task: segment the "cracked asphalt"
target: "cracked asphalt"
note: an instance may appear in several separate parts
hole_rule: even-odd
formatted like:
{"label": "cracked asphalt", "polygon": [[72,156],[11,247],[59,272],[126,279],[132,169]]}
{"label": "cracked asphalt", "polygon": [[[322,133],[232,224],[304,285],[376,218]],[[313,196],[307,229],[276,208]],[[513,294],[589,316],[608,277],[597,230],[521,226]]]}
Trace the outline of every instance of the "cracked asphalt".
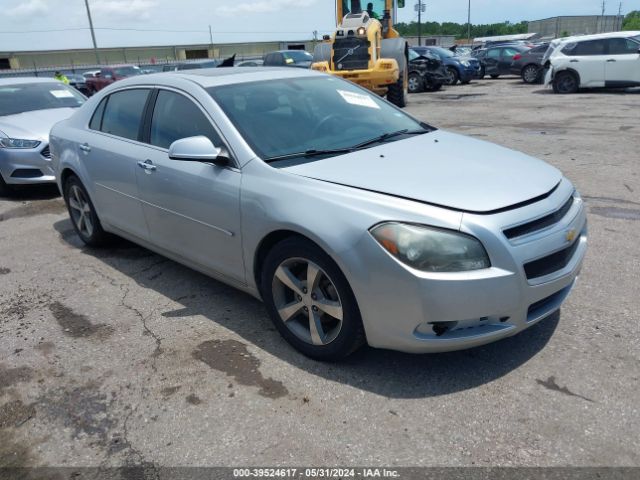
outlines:
{"label": "cracked asphalt", "polygon": [[639,246],[640,230],[640,92],[587,92],[572,96],[555,96],[540,86],[525,86],[514,78],[483,81],[411,97],[407,110],[433,125],[518,149],[557,166],[575,183],[587,201],[591,244],[580,280],[560,313],[511,339],[466,352],[416,356],[367,348],[341,364],[322,364],[304,358],[289,347],[273,328],[260,301],[125,241],[108,250],[86,249],[75,235],[56,189],[34,188],[0,201],[0,466],[103,466],[141,465],[151,470],[163,466],[333,466],[360,465],[405,466],[640,466]]}

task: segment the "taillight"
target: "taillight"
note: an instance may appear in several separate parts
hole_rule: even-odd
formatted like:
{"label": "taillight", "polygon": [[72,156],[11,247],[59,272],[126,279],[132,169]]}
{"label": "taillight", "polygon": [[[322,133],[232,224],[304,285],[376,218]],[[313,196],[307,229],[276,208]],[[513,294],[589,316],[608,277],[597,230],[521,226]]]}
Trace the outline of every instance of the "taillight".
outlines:
{"label": "taillight", "polygon": [[522,55],[518,53],[519,54],[517,54],[513,56],[513,60],[516,61],[522,58]]}

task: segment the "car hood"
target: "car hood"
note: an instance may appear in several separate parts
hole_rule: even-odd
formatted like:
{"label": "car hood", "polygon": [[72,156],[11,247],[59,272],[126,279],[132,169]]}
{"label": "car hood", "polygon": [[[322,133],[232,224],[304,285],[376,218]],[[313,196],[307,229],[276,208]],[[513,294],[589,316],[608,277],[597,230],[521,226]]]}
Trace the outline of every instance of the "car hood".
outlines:
{"label": "car hood", "polygon": [[439,130],[428,134],[421,135],[344,155],[284,168],[288,172],[305,177],[414,200],[466,212],[485,213],[510,207],[547,194],[563,179],[560,171],[540,160],[494,144]]}
{"label": "car hood", "polygon": [[43,141],[48,141],[51,128],[58,122],[68,118],[78,109],[74,108],[56,108],[54,109],[38,110],[0,117],[0,131],[10,138],[31,139]]}

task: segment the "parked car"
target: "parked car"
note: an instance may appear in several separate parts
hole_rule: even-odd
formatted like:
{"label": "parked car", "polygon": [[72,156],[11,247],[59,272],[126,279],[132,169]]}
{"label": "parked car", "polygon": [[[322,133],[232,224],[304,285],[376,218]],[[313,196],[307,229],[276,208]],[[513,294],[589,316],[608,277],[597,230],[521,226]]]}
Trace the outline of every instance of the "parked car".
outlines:
{"label": "parked car", "polygon": [[86,78],[84,79],[89,78],[96,77],[100,72],[100,70],[91,70],[89,71],[83,72],[82,75]]}
{"label": "parked car", "polygon": [[409,72],[408,87],[410,93],[416,93],[424,91],[438,91],[448,79],[448,72],[438,57],[430,52],[422,50],[421,53],[410,47],[409,52]]}
{"label": "parked car", "polygon": [[16,186],[28,184],[49,183],[55,182],[54,172],[51,166],[51,157],[49,145],[49,132],[52,126],[59,121],[67,118],[80,106],[85,102],[85,97],[73,88],[53,79],[16,77],[0,79],[0,195],[6,195]]}
{"label": "parked car", "polygon": [[261,59],[256,59],[252,60],[248,60],[240,62],[235,66],[242,67],[259,67],[264,65],[264,61]]}
{"label": "parked car", "polygon": [[133,76],[141,75],[142,73],[139,67],[132,65],[122,65],[120,66],[113,66],[101,68],[99,72],[93,77],[86,78],[87,89],[92,95],[109,85],[119,80]]}
{"label": "parked car", "polygon": [[89,246],[107,245],[110,233],[117,234],[232,285],[263,300],[276,328],[290,344],[308,356],[328,360],[343,358],[363,344],[411,352],[449,351],[481,345],[514,335],[557,311],[573,286],[587,248],[584,202],[560,171],[542,161],[479,140],[435,129],[351,82],[308,69],[243,69],[164,74],[122,80],[94,96],[71,118],[53,126],[51,141],[56,177],[77,234]]}
{"label": "parked car", "polygon": [[83,75],[79,74],[75,74],[71,73],[72,74],[66,74],[67,79],[69,80],[69,84],[84,95],[89,97],[90,93],[86,83],[86,79]]}
{"label": "parked car", "polygon": [[454,46],[449,48],[456,56],[465,57],[473,56],[472,55],[472,48],[463,46],[454,45]]}
{"label": "parked car", "polygon": [[172,71],[189,70],[207,68],[215,68],[220,65],[221,61],[216,59],[203,59],[199,60],[180,62],[163,65],[162,71]]}
{"label": "parked car", "polygon": [[547,85],[551,84],[555,93],[567,94],[576,92],[581,88],[618,88],[640,86],[640,31],[628,31],[566,38],[552,44],[545,56],[546,63],[549,67],[545,81]]}
{"label": "parked car", "polygon": [[516,55],[525,53],[531,49],[529,47],[517,44],[507,44],[503,45],[493,46],[489,48],[476,51],[476,58],[481,62],[480,71],[481,78],[488,75],[495,80],[502,75],[507,75],[511,74],[511,65]]}
{"label": "parked car", "polygon": [[286,66],[302,68],[310,68],[313,58],[311,54],[303,50],[282,50],[269,53],[264,56],[263,66]]}
{"label": "parked car", "polygon": [[549,43],[544,43],[531,48],[530,50],[519,53],[514,56],[511,66],[511,74],[521,76],[524,82],[531,84],[538,83],[543,80],[544,69],[542,65],[542,60],[549,46]]}
{"label": "parked car", "polygon": [[478,73],[480,69],[480,62],[476,59],[472,57],[459,57],[449,50],[440,47],[426,46],[421,47],[411,47],[418,53],[427,51],[437,56],[443,63],[447,71],[448,77],[445,84],[450,85],[454,85],[460,82],[467,85]]}

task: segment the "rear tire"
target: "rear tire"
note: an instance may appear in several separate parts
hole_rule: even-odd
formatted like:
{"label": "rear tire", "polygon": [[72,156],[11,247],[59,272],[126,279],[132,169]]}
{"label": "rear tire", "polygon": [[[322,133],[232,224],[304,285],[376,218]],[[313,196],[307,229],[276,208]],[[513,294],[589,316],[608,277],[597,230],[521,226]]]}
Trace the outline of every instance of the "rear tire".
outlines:
{"label": "rear tire", "polygon": [[559,94],[573,94],[578,92],[579,88],[579,81],[577,77],[574,73],[567,71],[562,71],[555,75],[553,82],[553,89],[554,93]]}
{"label": "rear tire", "polygon": [[409,75],[408,88],[409,93],[418,93],[422,92],[425,88],[424,87],[424,82],[422,76],[417,73],[412,73]]}
{"label": "rear tire", "polygon": [[104,231],[98,218],[93,204],[85,188],[78,177],[72,175],[66,181],[63,188],[64,194],[64,198],[70,217],[74,229],[82,241],[87,245],[93,247],[102,247],[112,242],[113,236]]}
{"label": "rear tire", "polygon": [[[275,326],[287,342],[306,356],[323,361],[336,361],[344,358],[356,350],[365,343],[364,331],[358,306],[348,282],[335,262],[319,247],[310,241],[299,237],[291,237],[275,245],[267,255],[262,268],[261,291],[264,303]],[[311,280],[310,276],[312,270],[315,274]],[[326,305],[327,310],[322,310],[322,305]]]}
{"label": "rear tire", "polygon": [[531,64],[526,66],[522,69],[521,76],[524,82],[528,84],[533,84],[538,83],[540,75],[540,68],[533,64]]}

